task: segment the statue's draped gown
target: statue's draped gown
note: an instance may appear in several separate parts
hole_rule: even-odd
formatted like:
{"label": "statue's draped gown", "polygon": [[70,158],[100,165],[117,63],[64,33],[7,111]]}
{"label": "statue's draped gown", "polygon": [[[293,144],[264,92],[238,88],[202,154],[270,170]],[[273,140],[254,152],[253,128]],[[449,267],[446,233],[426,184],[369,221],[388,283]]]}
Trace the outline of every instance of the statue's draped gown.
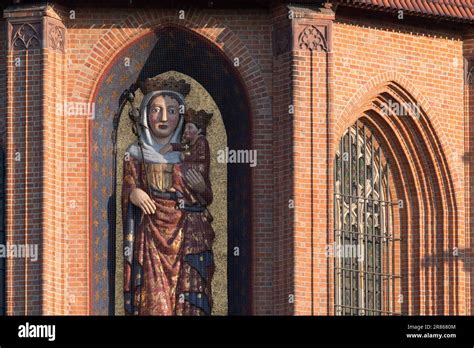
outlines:
{"label": "statue's draped gown", "polygon": [[[124,167],[122,198],[122,209],[124,225],[124,296],[126,313],[134,315],[210,315],[212,307],[211,282],[214,270],[214,261],[212,251],[212,244],[214,240],[214,232],[211,225],[211,218],[206,208],[212,201],[212,192],[209,176],[209,163],[210,155],[207,140],[200,136],[190,149],[182,154],[183,163],[170,163],[144,164],[135,157],[124,158]],[[134,188],[139,188],[147,192],[145,165],[147,169],[150,194],[157,208],[154,214],[147,215],[142,213],[140,209],[130,202],[130,194]],[[201,193],[194,192],[185,179],[185,172],[191,168],[198,170],[204,178],[206,189]]]}

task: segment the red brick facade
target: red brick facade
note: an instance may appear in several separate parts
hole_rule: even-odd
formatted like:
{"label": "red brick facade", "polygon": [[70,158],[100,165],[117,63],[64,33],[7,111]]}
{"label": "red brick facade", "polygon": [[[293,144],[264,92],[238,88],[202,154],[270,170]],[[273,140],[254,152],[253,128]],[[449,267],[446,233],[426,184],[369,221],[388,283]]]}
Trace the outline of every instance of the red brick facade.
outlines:
{"label": "red brick facade", "polygon": [[[171,25],[190,30],[219,49],[229,61],[240,58],[235,71],[245,86],[251,111],[252,148],[258,151],[259,161],[252,173],[252,256],[251,293],[253,314],[334,315],[334,281],[333,260],[325,256],[325,247],[333,242],[333,164],[336,148],[344,132],[358,119],[370,126],[390,161],[393,173],[391,191],[396,200],[404,200],[404,209],[395,209],[395,227],[403,240],[393,262],[406,279],[398,290],[405,300],[396,306],[406,314],[472,314],[474,309],[473,259],[472,164],[474,119],[474,32],[467,24],[435,21],[408,16],[401,21],[391,14],[375,16],[371,12],[341,7],[293,6],[284,3],[245,9],[198,8],[185,11],[183,20],[179,18],[179,9],[120,7],[102,8],[53,6],[35,7],[18,5],[4,10],[0,34],[0,70],[3,139],[6,158],[6,239],[8,243],[39,243],[41,252],[40,262],[35,263],[21,259],[7,260],[6,293],[6,314],[91,314],[90,271],[91,244],[90,235],[91,189],[89,139],[94,122],[83,116],[58,117],[56,107],[58,103],[93,103],[98,83],[114,59],[124,48],[139,44],[141,39],[150,32]],[[386,117],[380,108],[391,100],[416,103],[421,109],[421,118]],[[15,35],[23,24],[33,38],[26,42]]]}

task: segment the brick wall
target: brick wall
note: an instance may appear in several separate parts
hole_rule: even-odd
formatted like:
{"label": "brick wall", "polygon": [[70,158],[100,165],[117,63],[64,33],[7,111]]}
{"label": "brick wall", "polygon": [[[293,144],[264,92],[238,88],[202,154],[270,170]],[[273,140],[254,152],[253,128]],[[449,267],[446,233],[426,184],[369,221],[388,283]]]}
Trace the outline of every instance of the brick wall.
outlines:
{"label": "brick wall", "polygon": [[465,135],[464,152],[465,150],[464,160],[466,164],[464,167],[464,174],[465,180],[464,185],[466,214],[465,221],[466,236],[465,241],[465,268],[471,270],[470,275],[467,271],[462,281],[464,285],[466,301],[466,308],[470,309],[470,314],[474,313],[474,285],[472,279],[472,274],[474,255],[473,251],[474,231],[474,215],[473,202],[472,198],[474,193],[473,181],[474,173],[473,161],[474,147],[474,86],[472,76],[474,76],[474,34],[472,31],[465,34],[463,45],[463,52],[465,59],[464,63],[466,83],[464,91],[464,96],[465,106],[464,110],[465,114],[464,125]]}
{"label": "brick wall", "polygon": [[[293,155],[292,140],[294,132],[292,118],[293,114],[290,113],[289,106],[294,104],[293,97],[292,78],[293,74],[291,52],[288,46],[288,42],[284,42],[280,50],[274,48],[272,97],[273,117],[273,184],[275,188],[273,204],[274,219],[273,242],[273,301],[274,314],[283,315],[289,315],[294,313],[294,305],[292,298],[295,294],[294,285],[294,244],[292,232],[294,224],[294,207],[293,209],[295,199],[293,191],[294,184],[293,165]],[[272,8],[273,34],[273,42],[278,42],[285,34],[290,35],[290,22],[288,18],[288,10],[285,6]]]}
{"label": "brick wall", "polygon": [[[8,244],[23,245],[29,244],[38,245],[41,251],[44,247],[41,236],[42,232],[42,196],[43,188],[41,175],[43,163],[42,125],[41,121],[43,113],[41,99],[42,54],[39,43],[32,42],[29,50],[9,50],[6,61],[8,70],[7,77],[7,107],[6,118],[7,136],[6,147],[7,151],[6,208],[6,217],[7,221],[6,230]],[[7,314],[41,314],[40,306],[42,286],[41,271],[41,263],[22,258],[8,258],[7,263]],[[12,25],[21,26],[22,22],[13,22]]]}
{"label": "brick wall", "polygon": [[[0,130],[1,152],[2,158],[0,162],[2,174],[0,177],[1,186],[0,191],[2,206],[0,213],[0,243],[5,244],[5,199],[5,178],[6,174],[5,159],[5,138],[6,134],[5,130],[5,119],[3,116],[0,120]],[[6,44],[6,40],[0,40],[0,86],[6,86],[6,53],[7,49]],[[0,288],[0,313],[5,314],[5,297],[6,293],[5,284],[3,283]],[[2,259],[0,262],[0,282],[4,282],[6,275],[6,260]],[[0,96],[0,113],[4,115],[6,114],[6,93],[2,93]],[[0,38],[4,38],[6,35],[6,23],[2,18],[0,21]]]}
{"label": "brick wall", "polygon": [[[408,186],[405,199],[410,202],[402,214],[412,214],[410,219],[419,218],[419,224],[402,227],[400,231],[408,257],[407,264],[401,267],[407,272],[404,276],[408,283],[405,290],[406,312],[413,314],[469,314],[471,306],[466,303],[466,280],[470,277],[465,262],[468,262],[465,228],[464,174],[465,158],[464,110],[463,43],[460,31],[441,26],[436,30],[428,30],[415,26],[413,21],[398,21],[388,17],[367,20],[359,19],[344,12],[335,18],[333,39],[334,45],[334,94],[335,142],[339,139],[345,129],[372,107],[371,103],[383,92],[383,86],[393,81],[402,86],[426,113],[417,123],[398,117],[387,117],[380,114],[365,116],[374,127],[380,127],[388,147],[398,144],[406,149],[397,155],[395,150],[392,162],[399,164],[399,175],[393,180]],[[455,246],[465,253],[460,257],[452,257],[452,250]],[[399,160],[404,157],[409,161]]]}
{"label": "brick wall", "polygon": [[[401,252],[400,271],[406,273],[407,280],[400,290],[407,299],[401,306],[410,314],[470,314],[473,307],[469,249],[473,236],[466,233],[471,222],[472,207],[469,201],[472,145],[470,139],[471,87],[465,89],[463,55],[472,53],[471,36],[464,44],[461,30],[441,25],[435,30],[423,30],[413,21],[362,19],[339,9],[335,17],[330,9],[293,8],[303,16],[290,21],[287,6],[280,4],[268,9],[225,10],[205,9],[187,11],[181,21],[174,10],[148,9],[49,8],[36,15],[44,22],[66,28],[64,51],[52,48],[5,51],[6,31],[0,31],[7,71],[0,70],[0,82],[5,85],[6,114],[7,198],[7,238],[10,243],[38,242],[42,247],[42,262],[35,264],[13,259],[8,265],[7,298],[8,314],[89,314],[89,222],[90,216],[89,137],[93,121],[81,116],[57,117],[56,103],[88,103],[92,101],[98,81],[113,59],[124,47],[158,27],[170,23],[190,29],[216,45],[230,61],[239,57],[238,72],[247,89],[252,115],[252,147],[258,151],[258,167],[252,172],[253,216],[252,242],[253,246],[253,313],[258,314],[333,314],[333,260],[325,257],[325,246],[333,242],[332,219],[333,191],[332,166],[336,147],[344,131],[360,117],[375,130],[394,165],[393,193],[408,203],[405,210],[396,212],[401,234],[405,239]],[[372,101],[387,93],[400,100],[412,98],[422,106],[423,114],[420,122],[384,116],[372,108]],[[325,39],[325,49],[309,49],[301,44],[300,33],[309,26],[316,26]],[[463,255],[454,259],[448,251],[456,246]],[[24,64],[14,68],[15,58],[20,58]],[[17,151],[23,156],[21,161],[14,161]]]}

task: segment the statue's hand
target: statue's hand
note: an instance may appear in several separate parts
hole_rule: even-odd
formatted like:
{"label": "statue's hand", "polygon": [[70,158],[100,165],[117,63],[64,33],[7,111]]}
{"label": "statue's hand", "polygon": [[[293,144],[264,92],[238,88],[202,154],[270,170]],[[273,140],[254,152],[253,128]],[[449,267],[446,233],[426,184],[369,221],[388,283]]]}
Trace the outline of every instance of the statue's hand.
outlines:
{"label": "statue's hand", "polygon": [[203,193],[206,189],[206,185],[203,177],[201,173],[193,168],[186,172],[185,176],[191,188],[199,193]]}
{"label": "statue's hand", "polygon": [[171,151],[172,151],[173,148],[171,144],[167,144],[163,146],[159,151],[159,153],[163,155]]}
{"label": "statue's hand", "polygon": [[130,198],[131,202],[137,206],[142,210],[144,214],[154,214],[156,210],[156,206],[154,202],[149,196],[146,192],[138,188],[136,188],[131,191]]}
{"label": "statue's hand", "polygon": [[147,161],[149,161],[153,163],[164,163],[165,161],[163,155],[156,151],[152,146],[145,144],[142,145],[143,154]]}

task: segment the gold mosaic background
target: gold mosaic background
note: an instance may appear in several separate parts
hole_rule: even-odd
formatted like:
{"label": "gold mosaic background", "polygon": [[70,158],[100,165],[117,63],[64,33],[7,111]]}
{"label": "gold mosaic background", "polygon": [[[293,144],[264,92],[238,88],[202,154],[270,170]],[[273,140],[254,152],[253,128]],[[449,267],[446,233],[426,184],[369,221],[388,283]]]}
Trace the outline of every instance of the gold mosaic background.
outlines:
{"label": "gold mosaic background", "polygon": [[[213,116],[207,130],[207,137],[211,152],[211,182],[214,195],[214,200],[209,209],[214,218],[212,225],[216,233],[216,237],[213,250],[215,258],[216,269],[212,283],[213,296],[214,300],[213,315],[227,315],[227,165],[217,163],[217,149],[224,149],[227,145],[227,137],[225,127],[219,110],[211,96],[199,83],[187,75],[174,71],[170,71],[159,75],[161,77],[173,77],[178,80],[183,79],[191,85],[191,90],[186,99],[187,107],[213,113]],[[117,137],[117,191],[116,210],[117,222],[116,229],[117,233],[116,240],[116,294],[115,311],[116,315],[124,315],[123,302],[123,233],[120,195],[122,191],[123,160],[126,149],[136,138],[131,129],[131,122],[128,115],[130,108],[127,103],[121,113]],[[144,95],[138,90],[135,97],[135,106],[139,106]]]}

